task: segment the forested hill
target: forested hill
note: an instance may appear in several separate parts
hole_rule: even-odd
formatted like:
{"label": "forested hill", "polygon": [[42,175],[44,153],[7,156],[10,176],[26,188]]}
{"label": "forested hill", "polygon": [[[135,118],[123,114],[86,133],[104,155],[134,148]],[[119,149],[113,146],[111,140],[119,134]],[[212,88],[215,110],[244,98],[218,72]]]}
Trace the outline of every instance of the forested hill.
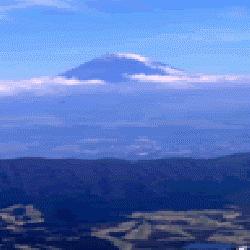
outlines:
{"label": "forested hill", "polygon": [[172,209],[177,210],[199,208],[218,208],[230,205],[237,205],[245,207],[250,204],[250,154],[240,154],[214,159],[199,159],[179,158],[138,161],[129,161],[113,159],[91,160],[57,159],[27,158],[0,161],[0,203],[3,208],[17,203],[26,204],[33,204],[43,211],[48,220],[55,222],[101,221],[116,218],[122,214],[138,210],[142,211],[147,210]]}

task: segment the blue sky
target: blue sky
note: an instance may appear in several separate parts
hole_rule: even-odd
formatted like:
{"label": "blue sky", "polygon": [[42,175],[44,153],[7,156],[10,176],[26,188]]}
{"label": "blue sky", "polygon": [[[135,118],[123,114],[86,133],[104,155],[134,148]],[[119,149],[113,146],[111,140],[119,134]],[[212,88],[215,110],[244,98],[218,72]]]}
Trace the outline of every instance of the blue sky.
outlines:
{"label": "blue sky", "polygon": [[152,1],[120,0],[8,0],[2,0],[0,4],[0,79],[20,79],[38,76],[55,75],[102,54],[116,52],[129,52],[138,53],[154,59],[191,72],[199,72],[217,74],[231,73],[238,74],[248,74],[250,67],[250,1],[223,1],[193,1],[177,0],[173,1],[159,0]]}

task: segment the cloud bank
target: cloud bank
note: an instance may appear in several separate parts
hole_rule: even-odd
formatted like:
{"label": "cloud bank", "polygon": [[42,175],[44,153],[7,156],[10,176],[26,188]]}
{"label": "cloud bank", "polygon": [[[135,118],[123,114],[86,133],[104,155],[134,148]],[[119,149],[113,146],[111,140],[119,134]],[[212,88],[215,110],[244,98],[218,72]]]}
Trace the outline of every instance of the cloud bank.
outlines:
{"label": "cloud bank", "polygon": [[33,78],[28,80],[12,81],[0,81],[0,96],[13,96],[26,93],[39,96],[40,95],[62,94],[65,95],[76,93],[83,93],[97,91],[104,93],[112,92],[131,93],[129,92],[148,90],[152,91],[161,89],[187,89],[209,87],[207,88],[218,87],[239,87],[250,86],[250,76],[217,75],[207,75],[187,76],[176,75],[178,76],[170,75],[152,75],[138,74],[127,77],[131,80],[128,82],[120,85],[110,84],[100,79],[90,80],[86,80],[68,79],[60,77],[51,78],[47,77],[37,78]]}
{"label": "cloud bank", "polygon": [[139,82],[158,83],[189,83],[242,83],[250,83],[250,74],[249,76],[239,75],[208,75],[204,74],[190,75],[185,74],[181,75],[152,75],[140,74],[137,74],[128,76],[131,80],[134,80]]}
{"label": "cloud bank", "polygon": [[144,74],[126,75],[129,82],[118,84],[109,83],[101,79],[82,80],[74,79],[69,79],[62,77],[47,77],[33,78],[25,80],[0,80],[0,96],[15,96],[15,95],[28,93],[34,95],[61,94],[65,95],[75,93],[84,93],[87,91],[93,91],[97,90],[104,93],[109,92],[130,92],[146,90],[154,91],[160,88],[167,89],[184,89],[208,87],[219,87],[250,86],[250,76],[238,75],[215,75],[199,74],[195,75],[181,74],[177,70],[177,74],[167,75],[148,75]]}
{"label": "cloud bank", "polygon": [[26,80],[16,80],[18,81],[10,80],[4,80],[0,81],[0,95],[15,95],[21,93],[29,92],[38,95],[58,93],[63,93],[70,88],[77,87],[89,87],[100,86],[105,85],[105,81],[97,79],[86,80],[68,79],[61,77],[42,77],[38,78],[33,78]]}

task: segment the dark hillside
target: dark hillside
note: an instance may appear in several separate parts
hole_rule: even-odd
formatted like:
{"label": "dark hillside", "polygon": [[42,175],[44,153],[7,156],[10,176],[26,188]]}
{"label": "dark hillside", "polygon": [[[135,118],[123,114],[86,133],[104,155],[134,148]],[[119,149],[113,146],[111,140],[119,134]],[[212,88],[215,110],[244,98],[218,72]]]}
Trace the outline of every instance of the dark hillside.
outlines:
{"label": "dark hillside", "polygon": [[28,158],[0,161],[0,203],[2,208],[19,203],[31,203],[43,211],[51,222],[61,222],[70,223],[78,221],[101,221],[116,217],[121,214],[135,211],[169,209],[179,210],[197,208],[220,208],[232,204],[247,206],[250,202],[249,196],[250,192],[250,154],[241,154],[215,159],[199,159],[179,158],[142,161],[128,161],[108,159],[104,160],[58,160],[35,158]]}

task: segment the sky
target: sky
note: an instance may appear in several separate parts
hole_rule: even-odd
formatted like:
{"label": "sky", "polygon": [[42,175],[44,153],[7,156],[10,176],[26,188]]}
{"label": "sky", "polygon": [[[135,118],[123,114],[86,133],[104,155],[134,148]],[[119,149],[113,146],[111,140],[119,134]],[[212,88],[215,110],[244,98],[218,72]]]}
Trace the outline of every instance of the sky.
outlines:
{"label": "sky", "polygon": [[190,72],[200,72],[210,74],[248,74],[250,66],[249,48],[250,32],[250,2],[241,0],[200,1],[194,0],[177,0],[173,1],[161,0],[78,0],[1,0],[0,5],[0,79],[26,79],[38,76],[52,76],[106,53],[121,52],[137,53]]}

